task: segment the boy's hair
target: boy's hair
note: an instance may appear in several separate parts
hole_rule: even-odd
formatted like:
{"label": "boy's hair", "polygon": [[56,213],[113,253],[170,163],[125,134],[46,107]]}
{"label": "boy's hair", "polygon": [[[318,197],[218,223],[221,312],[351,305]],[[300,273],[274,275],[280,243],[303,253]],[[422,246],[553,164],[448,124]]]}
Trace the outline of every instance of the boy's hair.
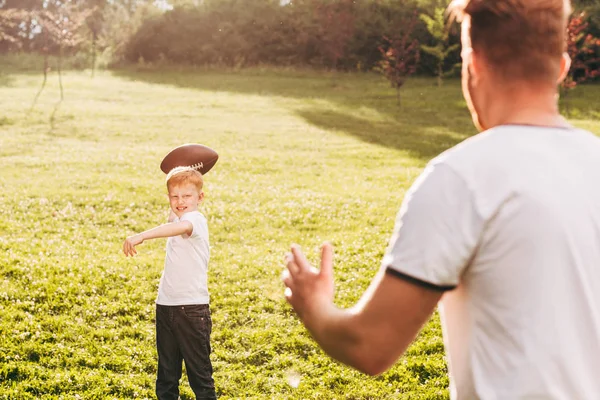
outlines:
{"label": "boy's hair", "polygon": [[196,186],[199,193],[202,191],[203,185],[203,178],[202,174],[198,171],[190,167],[176,167],[171,170],[167,175],[166,180],[167,189],[184,184],[190,183]]}
{"label": "boy's hair", "polygon": [[569,0],[453,0],[448,8],[448,12],[460,21],[464,16],[469,16],[469,35],[474,52],[481,54],[484,58],[502,78],[526,81],[552,82],[556,84],[562,54],[566,49],[566,27],[571,8]]}

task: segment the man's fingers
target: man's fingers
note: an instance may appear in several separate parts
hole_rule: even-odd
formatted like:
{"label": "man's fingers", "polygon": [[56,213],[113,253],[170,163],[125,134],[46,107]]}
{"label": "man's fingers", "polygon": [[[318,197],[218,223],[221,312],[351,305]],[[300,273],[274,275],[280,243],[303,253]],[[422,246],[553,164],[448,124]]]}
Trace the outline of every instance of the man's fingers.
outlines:
{"label": "man's fingers", "polygon": [[333,247],[329,242],[325,242],[321,248],[320,274],[329,278],[332,278],[333,274]]}
{"label": "man's fingers", "polygon": [[293,294],[292,287],[294,282],[289,270],[285,269],[281,274],[281,278],[283,282],[286,287],[284,291],[284,295],[287,301],[290,302],[292,297],[292,292]]}
{"label": "man's fingers", "polygon": [[283,271],[281,275],[281,279],[285,286],[289,287],[292,285],[293,281],[293,279],[288,269],[283,270]]}
{"label": "man's fingers", "polygon": [[287,269],[292,275],[296,275],[298,273],[299,269],[299,268],[294,259],[294,257],[291,253],[287,253],[285,259]]}
{"label": "man's fingers", "polygon": [[291,301],[291,300],[293,293],[291,288],[290,287],[286,287],[284,291],[284,295],[286,299],[288,302]]}
{"label": "man's fingers", "polygon": [[298,265],[299,270],[307,270],[310,268],[310,264],[297,244],[295,244],[291,246],[291,251],[294,258],[294,262]]}

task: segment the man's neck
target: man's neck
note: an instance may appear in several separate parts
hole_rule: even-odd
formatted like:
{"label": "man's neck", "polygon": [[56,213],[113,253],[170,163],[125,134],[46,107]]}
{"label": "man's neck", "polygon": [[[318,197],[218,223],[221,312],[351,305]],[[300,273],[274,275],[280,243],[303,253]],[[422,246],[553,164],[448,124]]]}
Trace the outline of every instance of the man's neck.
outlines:
{"label": "man's neck", "polygon": [[534,90],[522,87],[514,87],[511,89],[507,89],[496,91],[488,109],[488,113],[486,121],[487,128],[491,128],[499,125],[525,125],[567,128],[571,126],[568,123],[559,113],[556,91],[551,88],[537,88]]}

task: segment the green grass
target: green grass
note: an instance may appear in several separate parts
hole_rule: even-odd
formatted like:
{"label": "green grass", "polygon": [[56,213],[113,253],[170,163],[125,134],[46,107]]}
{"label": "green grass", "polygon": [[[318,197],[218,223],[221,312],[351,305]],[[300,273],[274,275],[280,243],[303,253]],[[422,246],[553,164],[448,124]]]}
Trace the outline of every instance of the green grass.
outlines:
{"label": "green grass", "polygon": [[[300,243],[315,262],[321,241],[332,240],[336,250],[336,304],[347,307],[357,300],[379,267],[402,196],[431,157],[475,133],[456,80],[437,88],[432,79],[412,79],[402,91],[402,107],[397,106],[393,90],[377,76],[293,71],[254,70],[238,72],[125,70],[100,73],[92,80],[87,72],[67,72],[64,77],[65,99],[49,123],[59,97],[56,74],[50,73],[48,84],[32,111],[28,111],[41,83],[40,73],[0,73],[0,399],[74,399],[153,398],[156,361],[154,342],[154,301],[164,255],[164,239],[142,244],[137,257],[128,260],[120,253],[124,237],[164,222],[168,208],[160,160],[171,148],[186,142],[201,142],[219,151],[220,161],[206,177],[206,200],[202,210],[208,216],[212,245],[209,275],[214,325],[212,340],[217,393],[224,399],[446,399],[448,381],[438,316],[434,316],[404,356],[386,374],[370,378],[330,360],[310,338],[283,299],[280,277],[285,253],[292,242]],[[599,86],[586,86],[569,93],[569,111],[574,124],[600,133]],[[184,377],[182,399],[193,396]],[[302,377],[297,389],[289,384],[294,373]]]}

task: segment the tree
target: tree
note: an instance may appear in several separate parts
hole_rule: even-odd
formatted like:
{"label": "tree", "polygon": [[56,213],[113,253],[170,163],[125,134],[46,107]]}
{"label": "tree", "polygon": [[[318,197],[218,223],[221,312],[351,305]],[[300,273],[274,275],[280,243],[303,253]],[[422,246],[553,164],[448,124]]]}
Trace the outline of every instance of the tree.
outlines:
{"label": "tree", "polygon": [[450,54],[459,48],[459,44],[450,45],[448,44],[449,34],[449,30],[446,24],[445,15],[445,9],[441,7],[435,7],[432,17],[424,13],[420,15],[420,19],[425,23],[428,31],[437,43],[433,46],[421,45],[420,48],[425,52],[431,55],[437,59],[437,69],[436,73],[438,86],[442,86],[442,79],[445,74],[444,69],[445,62]]}
{"label": "tree", "polygon": [[588,25],[583,12],[572,17],[568,23],[567,32],[567,51],[571,59],[571,67],[566,78],[561,84],[564,95],[578,84],[595,78],[600,77],[600,40],[591,34],[586,32]]}
{"label": "tree", "polygon": [[19,25],[22,23],[23,19],[27,16],[27,12],[23,10],[13,9],[0,9],[0,43],[13,44],[20,44],[20,39],[17,33]]}
{"label": "tree", "polygon": [[5,0],[0,2],[0,49],[5,51],[10,50],[21,50],[30,51],[36,30],[39,26],[32,13],[43,8],[42,2],[38,0]]}
{"label": "tree", "polygon": [[107,5],[107,0],[79,0],[79,12],[87,12],[87,16],[85,19],[85,25],[89,31],[91,38],[91,61],[92,77],[94,77],[98,47],[98,42],[104,23],[104,12]]}
{"label": "tree", "polygon": [[355,29],[355,18],[353,9],[354,1],[350,0],[339,0],[331,2],[323,2],[315,6],[315,17],[317,21],[318,33],[318,42],[325,58],[329,61],[330,65],[333,69],[337,69],[339,60],[345,55],[350,39],[353,37]]}
{"label": "tree", "polygon": [[407,78],[415,72],[420,58],[420,51],[418,39],[412,39],[412,34],[415,28],[417,21],[417,13],[415,12],[410,19],[403,24],[406,28],[402,33],[392,38],[385,36],[384,39],[388,42],[387,46],[380,46],[379,50],[383,57],[379,64],[379,70],[397,91],[397,101],[400,105],[400,90]]}
{"label": "tree", "polygon": [[54,128],[54,119],[60,105],[64,99],[64,93],[62,81],[62,59],[64,50],[76,48],[85,39],[81,34],[81,28],[84,24],[90,12],[89,10],[79,11],[70,1],[62,2],[56,0],[56,3],[46,3],[46,7],[41,10],[31,11],[30,15],[40,27],[41,35],[45,44],[41,49],[44,57],[44,65],[43,69],[44,77],[41,87],[34,99],[30,110],[33,109],[39,97],[45,86],[47,79],[47,74],[49,67],[48,59],[50,51],[50,44],[54,44],[58,49],[57,70],[60,92],[60,98],[56,104],[50,118],[50,123]]}

